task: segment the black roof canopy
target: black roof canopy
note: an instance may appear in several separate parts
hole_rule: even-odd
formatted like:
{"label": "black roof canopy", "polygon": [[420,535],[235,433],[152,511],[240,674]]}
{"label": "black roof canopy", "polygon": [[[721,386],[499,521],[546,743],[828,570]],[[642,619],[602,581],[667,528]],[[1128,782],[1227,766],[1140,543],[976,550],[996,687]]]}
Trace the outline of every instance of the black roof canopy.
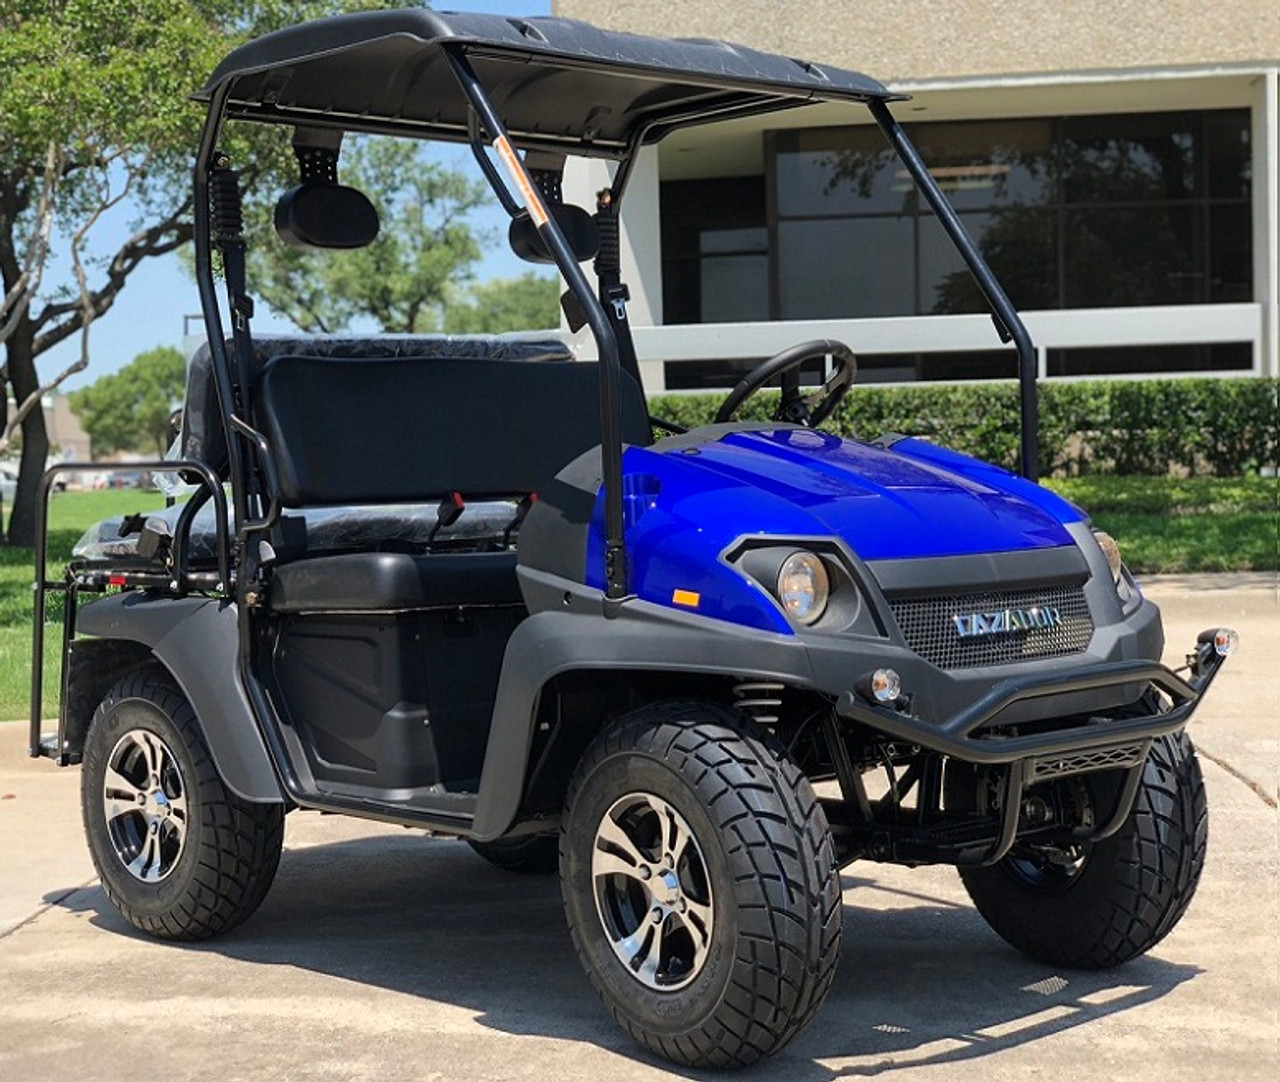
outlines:
{"label": "black roof canopy", "polygon": [[446,140],[467,139],[469,108],[443,50],[455,46],[466,54],[516,145],[620,157],[637,137],[651,143],[676,127],[728,116],[760,113],[821,101],[883,101],[898,98],[878,82],[859,73],[816,65],[713,40],[673,40],[602,30],[580,21],[552,17],[524,19],[408,9],[351,14],[310,22],[260,37],[231,52],[217,67],[196,100],[208,101],[221,84],[230,83],[227,114],[239,118],[356,130],[396,132]]}

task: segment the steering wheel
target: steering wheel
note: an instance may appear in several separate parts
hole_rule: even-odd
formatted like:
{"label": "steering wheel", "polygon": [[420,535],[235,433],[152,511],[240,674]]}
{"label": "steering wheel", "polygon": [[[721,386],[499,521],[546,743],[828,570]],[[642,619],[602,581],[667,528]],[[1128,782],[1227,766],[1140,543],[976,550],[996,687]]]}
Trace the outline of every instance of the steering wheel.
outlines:
{"label": "steering wheel", "polygon": [[[783,350],[754,368],[734,387],[716,413],[715,423],[729,422],[743,403],[777,375],[783,374],[782,397],[772,419],[817,427],[830,416],[852,384],[856,371],[856,358],[849,346],[838,341],[822,339],[806,342]],[[831,356],[835,364],[833,373],[821,386],[808,395],[801,395],[797,376],[789,380],[786,375],[795,372],[809,360]]]}

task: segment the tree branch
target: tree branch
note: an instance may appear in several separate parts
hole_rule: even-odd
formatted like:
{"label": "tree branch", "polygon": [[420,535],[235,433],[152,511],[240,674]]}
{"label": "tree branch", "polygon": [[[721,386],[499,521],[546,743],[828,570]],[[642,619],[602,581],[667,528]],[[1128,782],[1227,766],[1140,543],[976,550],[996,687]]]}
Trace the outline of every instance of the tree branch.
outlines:
{"label": "tree branch", "polygon": [[42,174],[34,224],[28,238],[19,276],[0,302],[0,343],[5,342],[14,332],[28,311],[31,301],[37,294],[47,261],[55,212],[55,197],[59,182],[65,174],[67,162],[65,151],[54,143],[49,143],[44,169]]}
{"label": "tree branch", "polygon": [[[145,238],[154,230],[147,230],[130,238],[113,259],[108,274],[108,285],[99,291],[90,291],[83,259],[85,238],[102,217],[128,197],[138,174],[145,165],[145,160],[129,172],[119,192],[112,193],[107,170],[116,156],[108,155],[103,161],[97,204],[72,236],[70,249],[79,296],[77,301],[62,305],[48,305],[34,323],[36,329],[43,325],[51,308],[65,309],[70,317],[52,331],[35,339],[32,355],[37,355],[79,330],[81,334],[79,356],[48,382],[42,383],[23,399],[7,422],[0,438],[0,452],[8,447],[16,430],[49,392],[89,364],[89,332],[93,321],[110,307],[128,275],[146,253],[138,254],[132,249],[140,238]],[[125,257],[127,253],[133,259],[132,264]]]}
{"label": "tree branch", "polygon": [[75,300],[47,304],[32,323],[38,334],[34,343],[34,353],[39,355],[79,331],[84,332],[92,322],[110,309],[128,277],[145,258],[167,254],[187,242],[194,232],[190,221],[183,221],[194,204],[190,194],[166,219],[134,234],[125,241],[109,262],[104,283],[94,291],[88,288],[81,257],[84,239],[90,229],[103,215],[127,197],[135,181],[147,163],[143,161],[131,167],[124,185],[118,193],[111,195],[104,187],[102,200],[75,235],[72,245],[79,295]]}

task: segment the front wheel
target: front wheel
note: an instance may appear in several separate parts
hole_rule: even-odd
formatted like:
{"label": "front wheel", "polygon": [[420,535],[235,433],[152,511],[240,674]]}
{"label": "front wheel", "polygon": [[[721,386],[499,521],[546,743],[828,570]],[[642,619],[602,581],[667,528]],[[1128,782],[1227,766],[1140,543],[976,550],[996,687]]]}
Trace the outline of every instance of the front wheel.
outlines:
{"label": "front wheel", "polygon": [[586,752],[571,782],[564,819],[560,874],[570,931],[588,976],[617,1021],[641,1043],[676,1062],[695,1067],[743,1066],[781,1048],[817,1011],[830,985],[839,952],[841,893],[828,824],[805,776],[730,710],[710,703],[667,703],[641,708],[602,733]]}
{"label": "front wheel", "polygon": [[258,804],[241,799],[224,786],[204,741],[194,710],[166,673],[147,671],[124,678],[109,692],[94,714],[85,742],[82,776],[82,810],[89,849],[107,895],[120,914],[138,929],[162,939],[193,940],[211,937],[243,921],[260,905],[274,877],[282,849],[284,809],[280,803]]}
{"label": "front wheel", "polygon": [[[1118,965],[1151,949],[1178,923],[1194,895],[1203,867],[1207,844],[1207,808],[1203,780],[1192,744],[1184,732],[1154,741],[1132,809],[1120,831],[1100,841],[1065,847],[1021,846],[993,866],[961,870],[962,880],[981,915],[1001,937],[1032,958],[1052,965],[1096,969]],[[1089,804],[1091,775],[1076,779],[1082,801]]]}

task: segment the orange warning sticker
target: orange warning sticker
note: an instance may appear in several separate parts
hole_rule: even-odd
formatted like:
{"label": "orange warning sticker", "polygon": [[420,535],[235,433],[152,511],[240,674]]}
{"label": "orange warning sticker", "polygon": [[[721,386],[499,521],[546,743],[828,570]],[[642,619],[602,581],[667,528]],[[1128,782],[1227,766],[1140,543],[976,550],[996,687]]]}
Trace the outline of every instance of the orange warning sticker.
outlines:
{"label": "orange warning sticker", "polygon": [[548,215],[543,205],[539,194],[530,180],[509,140],[504,135],[495,140],[493,146],[504,165],[509,176],[524,199],[526,208],[537,226],[542,227],[548,220]]}

